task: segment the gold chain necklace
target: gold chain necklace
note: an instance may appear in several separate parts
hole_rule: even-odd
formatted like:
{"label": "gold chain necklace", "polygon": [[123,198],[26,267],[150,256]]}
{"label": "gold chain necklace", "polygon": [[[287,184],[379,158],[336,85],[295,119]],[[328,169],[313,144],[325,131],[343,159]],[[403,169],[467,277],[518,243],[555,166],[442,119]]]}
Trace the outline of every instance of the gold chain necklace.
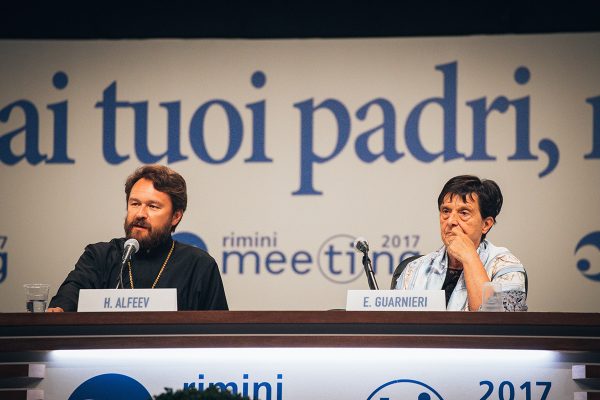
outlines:
{"label": "gold chain necklace", "polygon": [[[172,245],[170,250],[163,264],[151,288],[152,289],[154,289],[159,280],[164,269],[167,264],[174,249],[174,245],[175,243],[176,242],[172,241]],[[131,289],[134,289],[132,274],[131,262],[129,261],[128,260],[129,273],[130,283]]]}

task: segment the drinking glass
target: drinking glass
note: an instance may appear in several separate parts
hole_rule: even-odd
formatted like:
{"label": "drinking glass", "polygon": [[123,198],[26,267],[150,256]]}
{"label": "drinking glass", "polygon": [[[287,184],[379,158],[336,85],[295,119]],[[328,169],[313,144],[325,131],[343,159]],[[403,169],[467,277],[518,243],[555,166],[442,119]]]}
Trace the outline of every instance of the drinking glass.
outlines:
{"label": "drinking glass", "polygon": [[491,312],[500,312],[504,311],[503,302],[503,295],[502,291],[503,289],[501,284],[496,282],[484,282],[482,290],[482,303],[480,311]]}
{"label": "drinking glass", "polygon": [[26,310],[33,313],[42,312],[46,312],[49,290],[49,284],[26,284],[24,285],[26,297]]}

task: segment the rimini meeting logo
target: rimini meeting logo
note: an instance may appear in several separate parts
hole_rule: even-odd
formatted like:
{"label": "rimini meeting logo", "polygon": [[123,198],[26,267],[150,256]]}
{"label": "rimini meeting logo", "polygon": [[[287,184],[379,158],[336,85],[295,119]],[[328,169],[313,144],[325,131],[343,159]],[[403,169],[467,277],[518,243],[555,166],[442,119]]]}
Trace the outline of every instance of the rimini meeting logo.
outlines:
{"label": "rimini meeting logo", "polygon": [[[211,244],[211,250],[207,248],[205,241],[197,233],[183,232],[172,235],[174,239],[200,248],[210,253],[217,260],[223,275],[254,275],[307,276],[311,274],[318,274],[329,281],[338,284],[349,284],[364,275],[362,256],[354,248],[354,242],[359,235],[344,233],[325,235],[310,247],[288,247],[296,241],[289,239],[279,232],[266,232],[256,231],[245,233],[232,231],[220,237],[221,253]],[[402,259],[422,253],[419,249],[421,233],[408,233],[374,234],[369,242],[370,256],[375,274],[386,276],[392,274]]]}
{"label": "rimini meeting logo", "polygon": [[401,379],[388,382],[375,389],[366,400],[444,400],[440,394],[433,388],[425,383],[416,380],[406,379]]}

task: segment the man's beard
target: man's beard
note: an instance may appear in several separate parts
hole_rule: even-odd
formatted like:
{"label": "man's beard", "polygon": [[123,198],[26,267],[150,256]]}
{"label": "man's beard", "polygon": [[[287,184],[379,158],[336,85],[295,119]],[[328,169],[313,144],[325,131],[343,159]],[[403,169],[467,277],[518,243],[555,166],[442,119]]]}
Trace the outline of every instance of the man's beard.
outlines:
{"label": "man's beard", "polygon": [[[135,219],[129,223],[127,222],[127,218],[125,218],[124,228],[126,239],[133,238],[138,240],[141,249],[147,250],[155,248],[167,242],[171,239],[171,226],[169,223],[155,229],[143,219]],[[135,226],[140,226],[147,229],[147,235],[132,235],[132,231]]]}

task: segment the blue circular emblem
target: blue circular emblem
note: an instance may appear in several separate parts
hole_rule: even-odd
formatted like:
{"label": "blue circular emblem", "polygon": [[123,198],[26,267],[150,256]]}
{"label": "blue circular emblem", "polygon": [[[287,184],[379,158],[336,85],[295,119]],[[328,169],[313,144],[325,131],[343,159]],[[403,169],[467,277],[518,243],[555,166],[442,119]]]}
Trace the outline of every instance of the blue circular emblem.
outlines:
{"label": "blue circular emblem", "polygon": [[[600,231],[596,231],[588,234],[581,239],[576,246],[575,253],[576,253],[583,247],[588,246],[592,246],[599,250],[600,250]],[[583,258],[577,261],[577,269],[581,272],[583,276],[593,281],[600,281],[600,273],[590,273],[591,264],[588,259]]]}
{"label": "blue circular emblem", "polygon": [[444,400],[438,392],[427,384],[419,381],[408,379],[401,379],[399,380],[394,380],[386,383],[377,388],[366,400]]}
{"label": "blue circular emblem", "polygon": [[81,384],[71,395],[67,400],[147,400],[152,397],[149,393],[139,382],[132,378],[124,375],[111,373],[99,375],[89,379]]}
{"label": "blue circular emblem", "polygon": [[180,233],[172,234],[172,238],[182,243],[197,247],[203,250],[208,252],[207,246],[203,240],[197,235],[193,233],[187,232],[178,232]]}

